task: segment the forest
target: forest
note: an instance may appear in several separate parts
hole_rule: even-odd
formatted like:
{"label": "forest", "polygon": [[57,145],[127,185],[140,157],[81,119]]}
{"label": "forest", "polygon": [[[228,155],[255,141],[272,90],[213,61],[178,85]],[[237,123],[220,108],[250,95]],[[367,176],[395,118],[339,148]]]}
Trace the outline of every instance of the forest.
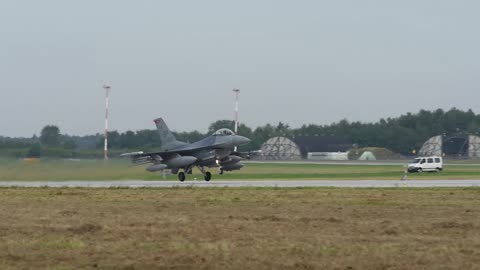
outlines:
{"label": "forest", "polygon": [[[476,134],[480,133],[480,115],[475,114],[472,110],[464,111],[454,108],[447,111],[439,109],[433,111],[421,110],[416,113],[407,113],[395,118],[381,119],[374,123],[352,122],[346,119],[326,125],[305,124],[298,128],[293,128],[281,121],[276,124],[268,124],[254,128],[249,127],[240,122],[238,133],[253,140],[250,144],[242,147],[241,151],[250,151],[259,149],[262,144],[271,137],[278,136],[294,137],[299,136],[340,136],[350,138],[352,142],[360,147],[383,147],[400,154],[409,154],[413,149],[418,150],[427,139],[433,136],[440,135],[448,136],[453,134],[462,133]],[[74,136],[62,134],[58,126],[48,125],[41,130],[40,135],[29,138],[16,138],[0,137],[0,156],[9,157],[49,157],[72,158],[100,158],[103,154],[103,134],[98,134],[87,136]],[[124,151],[136,150],[151,151],[157,150],[162,146],[156,129],[148,130],[128,131],[124,132],[112,131],[108,133],[109,147],[112,157]],[[218,120],[210,125],[208,131],[204,134],[198,131],[173,132],[178,141],[195,142],[221,128],[227,128],[234,129],[234,120]]]}

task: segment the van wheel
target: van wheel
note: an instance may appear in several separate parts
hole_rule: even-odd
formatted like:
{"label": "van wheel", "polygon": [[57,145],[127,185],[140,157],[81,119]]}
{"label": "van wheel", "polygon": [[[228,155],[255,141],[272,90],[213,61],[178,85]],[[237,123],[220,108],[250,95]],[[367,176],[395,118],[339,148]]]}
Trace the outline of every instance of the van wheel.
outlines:
{"label": "van wheel", "polygon": [[437,173],[439,173],[441,171],[440,168],[436,168],[435,171]]}
{"label": "van wheel", "polygon": [[417,171],[418,173],[422,173],[423,171],[422,167],[421,169],[420,167]]}

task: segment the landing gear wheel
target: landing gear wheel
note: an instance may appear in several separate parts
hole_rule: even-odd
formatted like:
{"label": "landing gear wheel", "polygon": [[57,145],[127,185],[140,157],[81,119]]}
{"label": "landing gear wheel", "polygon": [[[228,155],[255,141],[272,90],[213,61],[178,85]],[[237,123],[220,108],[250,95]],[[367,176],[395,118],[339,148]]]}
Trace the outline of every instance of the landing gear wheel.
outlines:
{"label": "landing gear wheel", "polygon": [[208,181],[206,182],[210,181],[212,176],[210,172],[206,172],[204,176],[205,181]]}
{"label": "landing gear wheel", "polygon": [[222,175],[223,175],[224,171],[221,167],[219,170],[219,174]]}
{"label": "landing gear wheel", "polygon": [[185,174],[184,172],[180,172],[178,175],[178,179],[182,182],[185,181],[185,177],[186,179]]}

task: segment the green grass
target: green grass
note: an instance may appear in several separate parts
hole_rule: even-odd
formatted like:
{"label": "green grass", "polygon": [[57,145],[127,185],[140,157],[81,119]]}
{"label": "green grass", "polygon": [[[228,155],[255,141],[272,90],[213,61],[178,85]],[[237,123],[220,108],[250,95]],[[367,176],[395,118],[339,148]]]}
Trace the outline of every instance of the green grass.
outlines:
{"label": "green grass", "polygon": [[[127,160],[39,160],[27,161],[23,160],[1,159],[0,164],[0,180],[111,180],[125,180],[129,179],[150,180],[159,180],[163,179],[160,173],[150,173],[144,170],[147,165],[131,167]],[[400,165],[354,165],[306,164],[255,163],[247,163],[241,171],[227,172],[223,176],[219,176],[216,168],[210,169],[214,180],[228,180],[239,179],[244,180],[291,179],[318,179],[341,180],[366,179],[387,179],[398,180],[404,175],[404,167]],[[480,178],[480,165],[466,165],[456,164],[454,165],[445,165],[444,171],[440,173],[417,173],[408,175],[408,179],[475,179]],[[202,180],[203,177],[198,170],[194,168],[193,175],[187,175],[187,180]],[[166,180],[176,180],[176,175],[169,175]]]}

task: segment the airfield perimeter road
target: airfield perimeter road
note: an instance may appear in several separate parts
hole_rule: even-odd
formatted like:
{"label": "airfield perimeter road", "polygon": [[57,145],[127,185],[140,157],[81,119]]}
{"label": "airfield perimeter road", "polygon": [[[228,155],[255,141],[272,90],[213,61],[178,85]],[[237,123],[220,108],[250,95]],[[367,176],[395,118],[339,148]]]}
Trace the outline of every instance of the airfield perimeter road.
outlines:
{"label": "airfield perimeter road", "polygon": [[80,181],[0,181],[0,187],[73,187],[110,188],[162,188],[185,187],[288,187],[292,188],[297,187],[332,187],[355,188],[385,188],[408,187],[424,188],[439,187],[480,187],[480,180],[408,180],[404,181],[398,180],[256,180],[250,180],[246,181],[240,180],[206,182],[202,180],[181,182],[175,181],[154,181],[132,180],[100,181]]}

